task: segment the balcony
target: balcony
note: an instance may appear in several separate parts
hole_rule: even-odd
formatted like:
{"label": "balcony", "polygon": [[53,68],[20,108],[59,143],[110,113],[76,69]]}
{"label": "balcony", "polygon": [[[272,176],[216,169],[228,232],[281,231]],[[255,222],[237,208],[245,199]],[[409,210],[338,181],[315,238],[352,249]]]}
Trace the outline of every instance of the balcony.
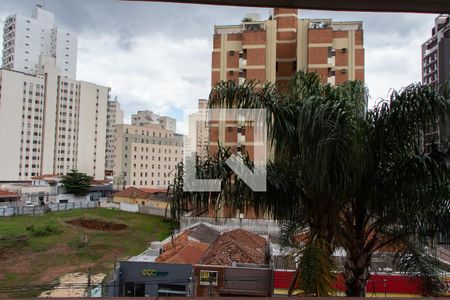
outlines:
{"label": "balcony", "polygon": [[327,83],[331,85],[335,85],[335,76],[331,76],[327,78]]}
{"label": "balcony", "polygon": [[328,61],[327,62],[329,66],[335,66],[335,56],[330,56],[332,57],[328,57]]}
{"label": "balcony", "polygon": [[246,68],[247,66],[247,60],[242,58],[240,58],[239,61],[239,68],[242,69]]}

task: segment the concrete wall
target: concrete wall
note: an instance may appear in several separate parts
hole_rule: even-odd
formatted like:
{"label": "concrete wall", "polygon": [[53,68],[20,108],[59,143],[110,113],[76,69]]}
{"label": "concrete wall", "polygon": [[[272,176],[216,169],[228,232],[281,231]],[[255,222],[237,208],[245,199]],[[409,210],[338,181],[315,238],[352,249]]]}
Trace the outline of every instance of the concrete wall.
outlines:
{"label": "concrete wall", "polygon": [[184,217],[184,216],[180,218],[180,229],[184,229],[197,223],[202,222],[210,224],[215,226],[215,229],[223,232],[228,231],[235,229],[240,228],[244,229],[253,233],[264,234],[279,235],[280,231],[280,224],[273,220],[259,219],[248,219],[226,218],[195,217]]}
{"label": "concrete wall", "polygon": [[68,203],[73,203],[86,202],[90,201],[90,195],[79,197],[72,194],[57,194],[55,198],[55,203],[64,203],[66,199]]}

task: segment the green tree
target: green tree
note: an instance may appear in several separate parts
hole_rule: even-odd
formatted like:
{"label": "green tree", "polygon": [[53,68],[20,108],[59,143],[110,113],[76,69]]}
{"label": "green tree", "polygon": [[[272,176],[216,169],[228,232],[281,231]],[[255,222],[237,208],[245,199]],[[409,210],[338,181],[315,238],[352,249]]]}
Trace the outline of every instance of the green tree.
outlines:
{"label": "green tree", "polygon": [[84,196],[88,194],[90,190],[91,184],[93,177],[87,175],[87,174],[79,172],[76,170],[71,170],[67,175],[63,176],[61,182],[67,193],[73,194],[76,196]]}
{"label": "green tree", "polygon": [[[384,246],[391,245],[398,247],[398,263],[404,265],[404,271],[432,276],[430,268],[421,268],[420,254],[430,257],[428,251],[419,251],[416,245],[429,245],[438,232],[446,232],[450,227],[448,145],[445,141],[424,142],[424,132],[437,121],[444,122],[449,109],[448,99],[432,88],[418,84],[393,93],[389,101],[384,101],[372,111],[365,111],[366,87],[360,82],[349,82],[335,87],[321,83],[318,75],[300,72],[293,79],[287,92],[281,93],[273,83],[257,88],[257,82],[249,81],[240,86],[232,81],[219,83],[212,88],[209,104],[214,107],[233,108],[266,108],[271,157],[268,163],[267,176],[268,190],[264,193],[253,193],[237,178],[229,180],[231,193],[222,193],[221,198],[202,193],[175,196],[175,201],[199,202],[226,201],[238,204],[251,203],[257,209],[269,210],[277,220],[287,221],[284,240],[299,247],[298,255],[301,261],[297,273],[301,278],[301,285],[306,295],[325,296],[333,294],[331,283],[334,277],[332,254],[337,247],[343,247],[348,255],[344,273],[347,296],[364,296],[372,254]],[[218,161],[199,166],[199,174],[210,174],[217,166]],[[302,244],[295,239],[299,232],[307,233],[306,243]],[[233,177],[232,173],[212,174],[225,180]],[[404,260],[408,255],[414,259]]]}
{"label": "green tree", "polygon": [[[440,232],[446,232],[450,226],[450,198],[449,189],[450,179],[448,143],[437,139],[431,140],[424,135],[435,122],[439,120],[444,122],[449,111],[447,100],[440,92],[429,86],[414,83],[399,92],[393,91],[389,100],[380,102],[365,118],[364,140],[361,146],[365,151],[365,167],[359,177],[361,183],[354,188],[349,202],[343,212],[339,241],[346,251],[348,257],[345,267],[346,293],[350,296],[364,296],[372,254],[384,246],[395,246],[398,250],[399,258],[406,258],[405,253],[414,259],[407,261],[398,258],[397,263],[406,270],[424,276],[424,283],[435,277],[432,266],[439,265],[431,262],[430,252],[423,251],[423,245],[432,246],[432,238]],[[428,294],[432,292],[429,286],[423,293]],[[428,267],[420,266],[423,261]],[[418,258],[428,256],[425,260]]]}

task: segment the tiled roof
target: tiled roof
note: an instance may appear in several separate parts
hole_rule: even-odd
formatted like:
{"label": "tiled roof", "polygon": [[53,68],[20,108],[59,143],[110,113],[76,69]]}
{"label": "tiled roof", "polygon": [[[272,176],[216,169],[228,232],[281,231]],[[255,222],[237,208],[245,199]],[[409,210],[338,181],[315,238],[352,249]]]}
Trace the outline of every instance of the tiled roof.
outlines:
{"label": "tiled roof", "polygon": [[112,184],[112,180],[92,180],[91,183],[91,185],[103,185]]}
{"label": "tiled roof", "polygon": [[176,237],[171,239],[171,240],[163,245],[163,250],[166,251],[167,251],[173,248],[181,245],[186,243],[188,241],[188,237],[190,233],[190,231],[189,230],[185,230]]}
{"label": "tiled roof", "polygon": [[147,193],[152,194],[162,193],[166,194],[167,193],[167,189],[159,189],[145,188],[141,188],[139,189]]}
{"label": "tiled roof", "polygon": [[191,233],[190,231],[189,237],[203,243],[212,244],[217,238],[220,234],[219,232],[215,230],[208,226],[201,223],[201,224],[198,225],[192,228],[191,229]]}
{"label": "tiled roof", "polygon": [[31,179],[40,180],[52,178],[56,178],[61,177],[61,175],[51,174],[42,174],[42,175],[31,177]]}
{"label": "tiled roof", "polygon": [[0,189],[0,198],[6,198],[19,197],[19,194],[14,192],[11,192],[6,190]]}
{"label": "tiled roof", "polygon": [[257,264],[266,264],[266,240],[263,238],[257,235],[241,229],[237,229],[220,235],[210,247],[201,260],[201,264],[208,265],[212,265],[231,266],[236,263]]}
{"label": "tiled roof", "polygon": [[115,196],[132,198],[138,198],[145,199],[149,198],[150,194],[139,189],[134,187],[130,187],[114,194],[112,195]]}
{"label": "tiled roof", "polygon": [[[112,195],[114,196],[127,197],[131,198],[152,199],[164,200],[169,198],[166,196],[167,190],[163,189],[140,188],[133,187],[129,187]],[[164,195],[159,195],[162,193]]]}
{"label": "tiled roof", "polygon": [[179,244],[169,250],[164,252],[156,258],[155,262],[177,263],[196,264],[198,263],[209,246],[208,244],[195,241],[188,241],[182,244]]}

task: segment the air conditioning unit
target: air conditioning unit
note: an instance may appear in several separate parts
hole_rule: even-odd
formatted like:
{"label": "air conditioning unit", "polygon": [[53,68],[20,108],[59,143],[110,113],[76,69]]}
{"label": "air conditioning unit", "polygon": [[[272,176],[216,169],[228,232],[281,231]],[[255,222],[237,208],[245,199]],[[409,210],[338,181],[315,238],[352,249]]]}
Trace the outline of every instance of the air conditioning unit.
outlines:
{"label": "air conditioning unit", "polygon": [[229,52],[230,56],[232,56],[236,53],[232,50]]}
{"label": "air conditioning unit", "polygon": [[229,75],[234,75],[234,71],[232,70],[230,70],[229,73]]}
{"label": "air conditioning unit", "polygon": [[347,52],[347,48],[342,48],[342,53],[346,53]]}

